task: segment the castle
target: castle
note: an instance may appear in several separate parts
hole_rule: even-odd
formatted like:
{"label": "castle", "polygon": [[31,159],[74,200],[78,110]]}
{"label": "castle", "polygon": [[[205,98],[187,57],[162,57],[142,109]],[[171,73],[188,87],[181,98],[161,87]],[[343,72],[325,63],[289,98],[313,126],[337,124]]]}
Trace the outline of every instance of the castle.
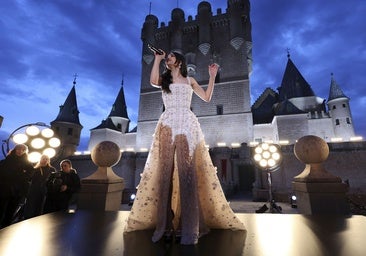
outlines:
{"label": "castle", "polygon": [[[147,15],[142,28],[141,37],[143,42],[142,55],[142,69],[139,110],[137,126],[131,130],[124,96],[123,83],[107,118],[98,126],[91,129],[89,145],[89,151],[99,142],[107,140],[115,142],[125,153],[121,161],[126,157],[129,158],[129,167],[120,162],[120,166],[128,170],[119,170],[127,181],[126,188],[134,188],[138,183],[138,174],[143,170],[143,163],[135,163],[145,158],[150,146],[157,121],[164,109],[160,91],[149,84],[149,77],[153,59],[153,54],[146,45],[150,43],[167,51],[178,51],[186,56],[189,76],[195,77],[199,84],[205,87],[208,80],[207,65],[213,62],[220,64],[220,71],[216,78],[214,92],[211,102],[208,104],[193,96],[191,109],[197,115],[214,163],[218,166],[218,171],[225,188],[238,187],[244,189],[252,184],[239,184],[245,179],[258,184],[258,178],[250,159],[249,145],[254,142],[271,141],[275,143],[292,145],[302,136],[311,134],[321,137],[327,142],[344,141],[352,141],[356,138],[348,97],[344,94],[332,75],[330,81],[329,98],[325,100],[317,96],[288,55],[288,60],[278,92],[270,88],[266,89],[251,107],[250,102],[250,78],[252,71],[252,44],[249,0],[228,0],[225,14],[219,8],[214,16],[210,3],[204,1],[199,4],[196,17],[189,16],[186,20],[184,11],[178,8],[171,10],[171,21],[166,25],[163,21],[159,26],[157,17],[151,14]],[[61,109],[59,115],[51,124],[62,139],[64,156],[70,156],[76,150],[82,127],[79,121],[74,86]],[[249,170],[244,178],[240,176],[242,169]]]}
{"label": "castle", "polygon": [[270,88],[266,89],[251,107],[250,104],[250,80],[252,56],[250,9],[249,0],[228,1],[227,13],[222,13],[219,8],[216,15],[212,15],[211,6],[208,2],[201,2],[198,6],[198,13],[195,20],[190,16],[186,22],[183,10],[176,8],[171,13],[172,19],[167,27],[163,22],[158,28],[158,19],[153,15],[147,15],[142,30],[143,47],[142,52],[142,70],[139,111],[137,129],[129,131],[129,120],[122,87],[107,119],[91,130],[89,149],[104,140],[113,140],[124,150],[144,151],[149,148],[157,121],[164,108],[161,97],[161,91],[149,85],[149,77],[154,54],[148,49],[147,44],[151,43],[167,51],[177,51],[186,55],[189,75],[194,76],[201,85],[205,86],[208,80],[207,63],[215,62],[220,65],[220,71],[217,78],[212,101],[208,104],[194,97],[191,108],[198,118],[205,135],[206,144],[210,147],[225,146],[232,147],[245,143],[267,141],[293,143],[302,136],[310,134],[316,135],[328,142],[337,139],[348,141],[355,136],[348,96],[346,97],[332,75],[329,94],[327,102],[316,95],[299,71],[289,56],[281,84],[277,92]]}

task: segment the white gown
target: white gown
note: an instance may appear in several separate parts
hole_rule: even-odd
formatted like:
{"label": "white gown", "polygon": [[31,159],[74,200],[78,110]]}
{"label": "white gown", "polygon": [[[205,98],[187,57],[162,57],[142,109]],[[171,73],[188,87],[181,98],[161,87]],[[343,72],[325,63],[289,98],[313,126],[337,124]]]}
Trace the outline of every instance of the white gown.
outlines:
{"label": "white gown", "polygon": [[161,239],[165,231],[172,229],[181,231],[181,244],[196,244],[199,237],[207,233],[210,228],[217,229],[245,230],[244,225],[234,214],[225,197],[208,151],[205,145],[204,137],[197,118],[190,109],[193,90],[191,84],[170,84],[171,93],[162,92],[165,109],[158,122],[154,135],[153,141],[140,182],[136,196],[126,224],[126,232],[149,229],[155,229],[152,239],[155,242]]}

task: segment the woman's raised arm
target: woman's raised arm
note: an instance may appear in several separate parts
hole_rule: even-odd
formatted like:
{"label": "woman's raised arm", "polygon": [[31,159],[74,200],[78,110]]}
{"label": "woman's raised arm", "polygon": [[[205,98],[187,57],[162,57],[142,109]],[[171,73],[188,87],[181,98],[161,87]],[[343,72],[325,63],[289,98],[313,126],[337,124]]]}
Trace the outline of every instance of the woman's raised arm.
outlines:
{"label": "woman's raised arm", "polygon": [[160,65],[161,61],[165,58],[166,53],[163,50],[159,49],[164,52],[162,53],[164,54],[156,54],[155,52],[154,56],[155,56],[153,65],[150,76],[150,84],[155,87],[160,87],[161,83],[160,72]]}
{"label": "woman's raised arm", "polygon": [[208,66],[209,73],[209,81],[206,90],[203,89],[197,82],[194,78],[191,78],[191,84],[194,91],[201,99],[207,102],[210,102],[212,97],[215,79],[216,76],[219,68],[219,65],[215,63]]}

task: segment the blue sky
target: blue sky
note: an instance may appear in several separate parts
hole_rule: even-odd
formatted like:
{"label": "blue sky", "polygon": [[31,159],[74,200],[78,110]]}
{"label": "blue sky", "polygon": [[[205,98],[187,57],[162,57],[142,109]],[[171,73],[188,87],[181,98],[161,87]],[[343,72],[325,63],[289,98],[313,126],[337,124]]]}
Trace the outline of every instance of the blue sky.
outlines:
{"label": "blue sky", "polygon": [[[76,89],[80,120],[83,126],[80,150],[85,149],[91,129],[95,127],[108,116],[121,85],[122,76],[124,76],[124,88],[131,129],[137,124],[141,67],[141,29],[146,16],[149,12],[150,1],[136,0],[132,1],[110,0],[106,1],[90,0],[77,1],[65,0],[2,0],[0,6],[1,19],[0,24],[0,78],[0,113],[4,118],[0,133],[0,139],[7,139],[10,133],[20,126],[28,123],[39,122],[49,123],[55,119],[71,88],[75,73],[78,73]],[[366,137],[365,111],[366,107],[366,2],[358,0],[325,0],[319,1],[297,0],[251,0],[251,14],[253,45],[253,72],[251,76],[251,99],[253,104],[266,87],[277,88],[281,82],[287,59],[286,48],[290,49],[291,58],[318,97],[328,99],[331,73],[344,92],[350,99],[356,134]],[[197,6],[202,1],[157,1],[152,1],[151,14],[157,16],[160,22],[169,23],[171,11],[178,6],[184,10],[186,19],[190,14],[194,18],[197,13]],[[220,8],[226,13],[227,0],[216,0],[211,2],[213,14]]]}

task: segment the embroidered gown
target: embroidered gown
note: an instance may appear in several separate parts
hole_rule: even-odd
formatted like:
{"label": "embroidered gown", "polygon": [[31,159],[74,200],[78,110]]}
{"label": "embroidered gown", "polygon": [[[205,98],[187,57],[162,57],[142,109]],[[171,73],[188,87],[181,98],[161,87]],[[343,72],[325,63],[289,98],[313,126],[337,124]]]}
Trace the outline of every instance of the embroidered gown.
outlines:
{"label": "embroidered gown", "polygon": [[213,165],[208,151],[205,145],[204,137],[197,118],[190,109],[193,90],[188,82],[187,84],[170,84],[171,93],[162,92],[162,96],[165,107],[156,127],[152,144],[141,178],[136,197],[128,218],[125,230],[126,232],[138,230],[155,229],[152,239],[155,242],[161,239],[167,229],[181,230],[181,244],[194,244],[198,242],[198,238],[208,232],[209,228],[220,229],[245,230],[244,226],[235,215],[226,200],[216,173],[216,169]]}

